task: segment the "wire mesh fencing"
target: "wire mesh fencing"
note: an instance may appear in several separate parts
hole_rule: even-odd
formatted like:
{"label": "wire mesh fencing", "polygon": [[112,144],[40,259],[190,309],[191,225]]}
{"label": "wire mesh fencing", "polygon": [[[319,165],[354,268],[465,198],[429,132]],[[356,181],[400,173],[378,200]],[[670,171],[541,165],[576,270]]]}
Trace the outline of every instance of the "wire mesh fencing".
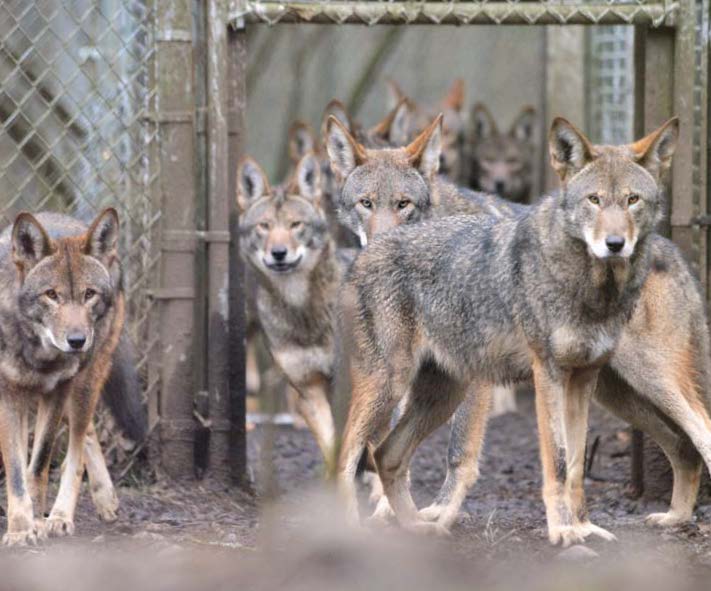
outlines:
{"label": "wire mesh fencing", "polygon": [[[147,383],[147,359],[156,342],[150,333],[148,322],[153,304],[148,291],[157,267],[158,251],[155,245],[159,209],[152,198],[158,177],[157,159],[150,156],[157,147],[158,131],[150,116],[154,95],[152,64],[154,55],[153,29],[155,8],[153,0],[4,0],[0,5],[0,197],[0,226],[6,227],[19,211],[61,211],[88,222],[107,205],[118,209],[121,221],[121,250],[127,289],[129,329],[139,351],[138,365],[148,396],[157,385]],[[98,427],[105,444],[107,459],[122,474],[126,473],[134,456],[128,443],[118,437],[105,413],[101,413]]]}

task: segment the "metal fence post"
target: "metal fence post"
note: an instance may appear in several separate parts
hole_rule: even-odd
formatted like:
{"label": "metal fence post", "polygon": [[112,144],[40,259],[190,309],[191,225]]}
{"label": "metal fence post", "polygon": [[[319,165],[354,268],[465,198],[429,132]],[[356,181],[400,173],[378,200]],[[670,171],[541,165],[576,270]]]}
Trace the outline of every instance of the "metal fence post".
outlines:
{"label": "metal fence post", "polygon": [[[230,244],[229,273],[229,299],[230,313],[229,324],[230,346],[229,350],[231,431],[230,436],[230,465],[232,478],[235,483],[241,486],[249,486],[246,446],[246,420],[245,341],[244,268],[238,253],[238,243],[235,238]],[[229,153],[228,197],[230,228],[231,235],[236,238],[238,229],[238,218],[236,206],[236,174],[237,162],[243,150],[245,140],[247,41],[244,23],[237,23],[237,28],[229,27],[227,32],[228,72],[228,108],[227,112]]]}
{"label": "metal fence post", "polygon": [[160,160],[162,173],[160,183],[162,217],[161,224],[161,245],[160,284],[153,296],[160,301],[159,320],[161,356],[160,431],[160,462],[167,474],[173,477],[191,478],[193,474],[193,449],[194,431],[193,404],[194,384],[193,355],[195,272],[194,266],[196,190],[194,157],[195,129],[192,29],[191,1],[187,0],[158,1],[157,28],[157,110],[156,117],[161,127],[161,140]]}

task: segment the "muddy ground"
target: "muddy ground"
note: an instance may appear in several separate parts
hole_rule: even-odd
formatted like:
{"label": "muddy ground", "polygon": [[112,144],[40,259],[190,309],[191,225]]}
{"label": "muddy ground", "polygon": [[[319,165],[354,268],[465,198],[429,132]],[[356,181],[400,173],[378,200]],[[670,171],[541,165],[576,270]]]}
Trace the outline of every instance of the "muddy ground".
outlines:
{"label": "muddy ground", "polygon": [[[162,564],[173,574],[184,571],[185,588],[220,588],[220,582],[260,582],[248,588],[314,588],[347,574],[366,585],[353,588],[392,588],[390,564],[410,565],[399,573],[401,583],[414,576],[417,583],[440,572],[450,588],[470,588],[472,577],[496,588],[523,572],[525,588],[545,580],[547,565],[571,564],[546,542],[544,509],[540,497],[540,476],[533,407],[529,396],[519,398],[519,412],[491,419],[481,469],[482,476],[466,500],[462,516],[448,540],[417,539],[395,530],[349,533],[331,502],[313,491],[319,488],[322,466],[315,443],[308,432],[285,427],[275,429],[272,453],[268,455],[270,430],[263,426],[249,432],[249,455],[258,489],[264,489],[265,481],[259,470],[267,454],[273,461],[270,503],[256,495],[209,485],[173,485],[161,479],[151,485],[121,489],[120,519],[111,525],[98,522],[85,490],[76,517],[77,533],[72,539],[53,540],[31,550],[6,550],[0,560],[32,557],[46,566],[61,558],[62,564],[87,564],[88,557],[100,580],[104,562],[121,557],[121,565],[132,564],[134,574],[141,572],[149,555],[159,572]],[[680,572],[707,581],[711,573],[711,504],[698,507],[695,523],[669,530],[650,529],[642,523],[645,513],[664,509],[664,505],[630,499],[627,493],[630,472],[629,433],[625,426],[596,409],[592,412],[590,441],[600,440],[586,488],[592,521],[618,535],[619,542],[590,541],[580,567],[573,569],[574,577],[603,576],[650,576],[656,584],[670,574],[678,584]],[[413,461],[412,480],[415,500],[422,506],[429,503],[443,480],[448,432],[444,427],[423,444]],[[155,577],[137,575],[136,587],[155,588]],[[25,570],[15,568],[19,588],[23,587]],[[202,567],[190,570],[186,565],[193,563]],[[36,580],[29,587],[43,588]]]}

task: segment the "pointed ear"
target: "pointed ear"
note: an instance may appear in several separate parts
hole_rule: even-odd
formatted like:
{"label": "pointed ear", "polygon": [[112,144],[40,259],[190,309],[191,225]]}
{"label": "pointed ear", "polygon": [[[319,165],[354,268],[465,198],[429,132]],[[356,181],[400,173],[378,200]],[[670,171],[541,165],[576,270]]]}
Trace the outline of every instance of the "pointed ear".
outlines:
{"label": "pointed ear", "polygon": [[92,256],[100,260],[109,267],[112,260],[117,256],[117,249],[119,234],[119,217],[117,211],[113,208],[107,208],[100,213],[92,223],[87,232],[83,250],[85,254]]}
{"label": "pointed ear", "polygon": [[15,219],[12,232],[12,240],[13,258],[16,265],[22,272],[27,272],[46,256],[52,254],[54,247],[51,240],[43,227],[34,216],[26,212],[21,212]]}
{"label": "pointed ear", "polygon": [[375,126],[369,130],[369,135],[379,138],[394,146],[401,146],[405,144],[409,138],[409,132],[412,115],[406,99],[402,99],[397,106],[388,113],[384,119]]}
{"label": "pointed ear", "polygon": [[679,132],[679,117],[674,117],[650,134],[631,145],[631,149],[638,163],[645,168],[657,179],[669,170],[678,140]]}
{"label": "pointed ear", "polygon": [[296,188],[300,196],[317,204],[320,200],[321,194],[321,178],[320,163],[313,152],[309,152],[300,160],[296,168],[295,177]]}
{"label": "pointed ear", "polygon": [[317,142],[315,134],[312,128],[309,124],[302,121],[295,121],[291,126],[288,133],[289,147],[288,146],[290,163],[295,164],[299,162],[301,158],[309,152],[315,152],[317,148],[316,144]]}
{"label": "pointed ear", "polygon": [[549,134],[549,150],[552,166],[563,182],[578,172],[589,162],[595,158],[594,148],[586,136],[568,121],[561,117],[556,117],[553,122]]}
{"label": "pointed ear", "polygon": [[237,173],[237,203],[241,212],[246,211],[252,203],[258,199],[271,193],[271,189],[266,175],[257,162],[250,157],[246,156],[239,162]]}
{"label": "pointed ear", "polygon": [[413,167],[417,168],[426,179],[431,179],[436,175],[439,169],[441,150],[442,152],[442,126],[443,114],[440,113],[434,121],[410,144],[405,149],[409,161]]}
{"label": "pointed ear", "polygon": [[325,141],[331,167],[334,173],[340,182],[344,181],[353,170],[367,160],[365,149],[352,136],[343,124],[343,123],[331,115],[327,121],[325,137]]}
{"label": "pointed ear", "polygon": [[321,129],[321,137],[325,138],[328,123],[328,119],[332,116],[339,120],[349,133],[353,133],[354,129],[353,122],[347,109],[343,103],[336,99],[334,99],[329,102],[324,111]]}
{"label": "pointed ear", "polygon": [[532,141],[533,137],[536,113],[535,109],[531,106],[525,106],[522,110],[513,123],[509,133],[510,136],[522,142],[528,142]]}
{"label": "pointed ear", "polygon": [[391,110],[397,107],[400,102],[404,100],[409,100],[406,95],[395,81],[391,79],[386,79],[387,93],[387,108]]}
{"label": "pointed ear", "polygon": [[487,107],[481,103],[476,103],[473,107],[471,113],[471,120],[472,138],[477,141],[496,135],[498,135],[498,130],[493,117]]}
{"label": "pointed ear", "polygon": [[458,112],[461,111],[464,105],[464,96],[465,92],[463,79],[457,77],[450,88],[448,93],[443,102],[443,106],[454,110]]}

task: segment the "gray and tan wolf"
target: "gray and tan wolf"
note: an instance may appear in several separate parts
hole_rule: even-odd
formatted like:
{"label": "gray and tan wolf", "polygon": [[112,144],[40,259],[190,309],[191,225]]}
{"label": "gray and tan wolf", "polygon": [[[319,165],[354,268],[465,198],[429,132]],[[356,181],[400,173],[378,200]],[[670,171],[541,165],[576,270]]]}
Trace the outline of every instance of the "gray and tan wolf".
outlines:
{"label": "gray and tan wolf", "polygon": [[349,259],[335,248],[321,203],[320,165],[314,154],[306,154],[297,166],[293,178],[284,186],[271,187],[263,171],[253,159],[246,158],[241,161],[237,173],[237,199],[240,212],[240,251],[255,273],[257,282],[255,301],[256,313],[272,357],[299,395],[295,407],[312,432],[323,454],[328,475],[332,474],[335,466],[335,428],[330,406],[335,368],[334,304],[338,288]]}
{"label": "gray and tan wolf", "polygon": [[[8,502],[6,544],[35,543],[40,536],[71,534],[74,529],[74,514],[85,464],[89,470],[93,498],[102,519],[115,519],[116,498],[92,423],[95,406],[112,368],[112,359],[122,336],[125,304],[116,249],[119,228],[116,210],[107,208],[89,227],[67,216],[45,213],[34,216],[28,213],[19,213],[13,226],[0,234],[0,444],[6,476]],[[57,497],[47,520],[42,519],[45,509],[49,469],[56,432],[66,411],[69,423],[69,444]],[[125,359],[115,367],[110,388],[113,399],[121,389],[136,387],[135,374],[124,364],[128,346],[125,342],[119,354]],[[28,466],[28,411],[37,403],[37,416],[31,458]],[[145,429],[137,425],[133,435]]]}
{"label": "gray and tan wolf", "polygon": [[407,146],[399,148],[371,148],[358,141],[338,119],[332,117],[326,122],[325,143],[338,188],[338,215],[343,224],[361,237],[361,242],[364,246],[377,235],[402,225],[414,224],[427,219],[463,214],[483,214],[498,215],[515,210],[517,206],[496,198],[460,189],[439,174],[443,141],[443,114],[439,116]]}
{"label": "gray and tan wolf", "polygon": [[[410,529],[441,532],[442,524],[425,522],[412,501],[406,476],[411,455],[422,440],[450,417],[461,401],[480,384],[484,387],[534,378],[544,481],[543,492],[550,542],[567,545],[593,534],[611,540],[612,534],[592,524],[587,516],[583,487],[583,469],[588,405],[598,385],[598,377],[622,340],[651,269],[675,258],[674,249],[653,231],[662,214],[661,176],[669,167],[679,131],[676,119],[634,144],[616,147],[592,145],[574,126],[560,118],[555,120],[550,135],[551,160],[562,181],[562,192],[510,218],[483,216],[455,217],[398,229],[375,240],[353,265],[342,299],[348,342],[352,344],[350,369],[353,392],[339,460],[339,479],[351,517],[358,515],[353,479],[362,451],[368,445],[377,445],[372,454],[388,500],[401,525]],[[656,406],[681,427],[707,463],[711,464],[711,427],[700,386],[686,376],[690,366],[706,369],[709,343],[704,329],[696,328],[695,348],[664,362],[663,395],[648,398],[648,407]],[[393,406],[405,397],[405,412],[389,434],[387,423]],[[652,285],[646,313],[654,316],[660,293]]]}
{"label": "gray and tan wolf", "polygon": [[467,144],[466,184],[473,189],[495,194],[518,203],[529,203],[531,198],[535,149],[533,140],[535,129],[535,110],[529,106],[522,109],[507,132],[501,132],[489,110],[482,103],[476,103],[472,109]]}

